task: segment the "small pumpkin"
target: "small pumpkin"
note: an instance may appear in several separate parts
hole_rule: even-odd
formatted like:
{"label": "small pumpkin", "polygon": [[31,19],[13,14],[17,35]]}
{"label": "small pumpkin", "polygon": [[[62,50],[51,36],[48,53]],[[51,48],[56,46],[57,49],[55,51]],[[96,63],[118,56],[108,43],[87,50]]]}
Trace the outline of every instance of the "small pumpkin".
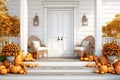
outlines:
{"label": "small pumpkin", "polygon": [[119,60],[115,62],[114,61],[113,66],[114,68],[120,64],[120,60]]}
{"label": "small pumpkin", "polygon": [[115,68],[115,72],[118,74],[120,74],[120,62]]}
{"label": "small pumpkin", "polygon": [[24,74],[24,70],[22,68],[19,72],[19,74]]}
{"label": "small pumpkin", "polygon": [[21,70],[21,66],[17,65],[16,67],[16,65],[12,65],[11,70],[10,71],[15,74],[16,74]]}
{"label": "small pumpkin", "polygon": [[112,73],[114,70],[114,68],[112,67],[108,67],[107,70],[108,73]]}
{"label": "small pumpkin", "polygon": [[82,60],[87,61],[90,59],[87,57],[86,57]]}
{"label": "small pumpkin", "polygon": [[88,56],[89,60],[92,61],[93,61],[93,55],[91,54],[89,55]]}
{"label": "small pumpkin", "polygon": [[6,75],[7,73],[7,69],[5,68],[0,71],[0,72],[2,75]]}
{"label": "small pumpkin", "polygon": [[93,73],[99,73],[100,72],[99,69],[97,69],[93,71],[95,72]]}
{"label": "small pumpkin", "polygon": [[107,73],[108,70],[106,65],[101,65],[100,67],[100,71],[104,71],[102,72]]}
{"label": "small pumpkin", "polygon": [[83,61],[83,57],[81,57],[80,60]]}
{"label": "small pumpkin", "polygon": [[10,66],[10,62],[7,60],[4,61],[4,66],[7,68],[11,67]]}
{"label": "small pumpkin", "polygon": [[3,69],[5,69],[5,66],[3,65],[0,66],[0,71]]}
{"label": "small pumpkin", "polygon": [[105,65],[106,64],[107,65],[109,63],[107,57],[105,56],[100,56],[99,60],[100,58],[100,62],[103,66],[103,63]]}
{"label": "small pumpkin", "polygon": [[93,60],[96,61],[98,61],[98,57],[97,56],[93,56]]}

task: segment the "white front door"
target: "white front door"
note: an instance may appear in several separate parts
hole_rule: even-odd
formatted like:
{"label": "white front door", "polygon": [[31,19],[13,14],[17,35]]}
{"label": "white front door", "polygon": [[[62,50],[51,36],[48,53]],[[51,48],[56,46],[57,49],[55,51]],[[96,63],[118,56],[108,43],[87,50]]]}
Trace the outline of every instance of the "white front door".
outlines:
{"label": "white front door", "polygon": [[48,45],[49,57],[69,57],[73,56],[73,10],[71,9],[49,9],[48,12]]}

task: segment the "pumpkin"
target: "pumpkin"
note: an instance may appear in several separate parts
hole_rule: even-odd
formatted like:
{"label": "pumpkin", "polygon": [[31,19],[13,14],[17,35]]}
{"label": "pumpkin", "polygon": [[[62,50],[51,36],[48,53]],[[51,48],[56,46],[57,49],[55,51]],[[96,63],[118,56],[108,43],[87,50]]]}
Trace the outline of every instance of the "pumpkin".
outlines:
{"label": "pumpkin", "polygon": [[20,54],[16,56],[15,55],[14,64],[17,65],[21,65],[22,63],[21,55]]}
{"label": "pumpkin", "polygon": [[101,63],[97,62],[96,61],[96,66],[99,67],[101,66]]}
{"label": "pumpkin", "polygon": [[115,68],[115,72],[118,74],[120,74],[120,62]]}
{"label": "pumpkin", "polygon": [[2,75],[6,75],[7,73],[7,69],[5,68],[0,71],[0,72]]}
{"label": "pumpkin", "polygon": [[17,65],[16,67],[16,65],[12,65],[11,69],[9,70],[13,73],[16,74],[21,70],[21,66]]}
{"label": "pumpkin", "polygon": [[8,68],[7,69],[7,73],[11,72],[10,71],[10,67]]}
{"label": "pumpkin", "polygon": [[112,67],[108,67],[107,70],[108,73],[112,73],[114,70],[114,68]]}
{"label": "pumpkin", "polygon": [[99,73],[99,70],[97,69],[93,71],[95,72],[93,73]]}
{"label": "pumpkin", "polygon": [[104,71],[100,71],[101,74],[105,74],[105,72]]}
{"label": "pumpkin", "polygon": [[23,74],[24,72],[24,70],[22,68],[19,72],[19,74]]}
{"label": "pumpkin", "polygon": [[98,61],[98,57],[97,56],[93,56],[93,60],[96,61]]}
{"label": "pumpkin", "polygon": [[80,60],[83,61],[83,57],[81,57]]}
{"label": "pumpkin", "polygon": [[82,60],[87,61],[90,59],[87,57],[86,57]]}
{"label": "pumpkin", "polygon": [[100,71],[104,71],[102,72],[107,73],[108,70],[106,65],[101,65],[100,67]]}
{"label": "pumpkin", "polygon": [[93,55],[91,54],[89,55],[88,56],[89,60],[92,61],[93,61]]}
{"label": "pumpkin", "polygon": [[11,67],[10,66],[10,62],[7,60],[4,61],[4,66],[7,68]]}
{"label": "pumpkin", "polygon": [[3,65],[0,66],[0,71],[6,67]]}
{"label": "pumpkin", "polygon": [[107,57],[105,56],[100,56],[99,60],[100,58],[100,62],[102,65],[107,64],[109,63]]}
{"label": "pumpkin", "polygon": [[119,63],[120,65],[120,60],[119,60],[113,63],[113,65],[114,69],[116,66],[118,66]]}

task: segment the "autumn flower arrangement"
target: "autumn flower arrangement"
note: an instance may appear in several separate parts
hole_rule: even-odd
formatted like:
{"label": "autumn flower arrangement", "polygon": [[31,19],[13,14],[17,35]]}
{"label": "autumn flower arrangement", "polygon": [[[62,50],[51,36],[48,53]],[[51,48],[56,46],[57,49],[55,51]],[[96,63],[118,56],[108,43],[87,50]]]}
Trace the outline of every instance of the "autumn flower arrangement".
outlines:
{"label": "autumn flower arrangement", "polygon": [[107,43],[103,45],[103,47],[102,51],[103,55],[107,56],[108,55],[115,55],[120,56],[120,48],[116,43],[112,42],[111,43]]}
{"label": "autumn flower arrangement", "polygon": [[11,16],[8,14],[8,10],[6,6],[7,0],[0,0],[0,36],[8,36],[9,35],[15,37],[15,36],[19,36],[20,30],[20,21],[18,17],[16,16]]}

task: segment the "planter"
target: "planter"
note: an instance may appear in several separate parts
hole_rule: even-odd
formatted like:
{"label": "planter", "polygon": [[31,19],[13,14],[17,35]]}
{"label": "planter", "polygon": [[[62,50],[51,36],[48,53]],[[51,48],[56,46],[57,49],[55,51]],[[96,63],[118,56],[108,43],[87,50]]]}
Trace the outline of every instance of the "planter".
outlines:
{"label": "planter", "polygon": [[110,63],[114,63],[112,62],[116,61],[117,57],[116,55],[108,55],[107,57]]}
{"label": "planter", "polygon": [[12,64],[14,61],[15,56],[7,56],[7,60],[11,62]]}

